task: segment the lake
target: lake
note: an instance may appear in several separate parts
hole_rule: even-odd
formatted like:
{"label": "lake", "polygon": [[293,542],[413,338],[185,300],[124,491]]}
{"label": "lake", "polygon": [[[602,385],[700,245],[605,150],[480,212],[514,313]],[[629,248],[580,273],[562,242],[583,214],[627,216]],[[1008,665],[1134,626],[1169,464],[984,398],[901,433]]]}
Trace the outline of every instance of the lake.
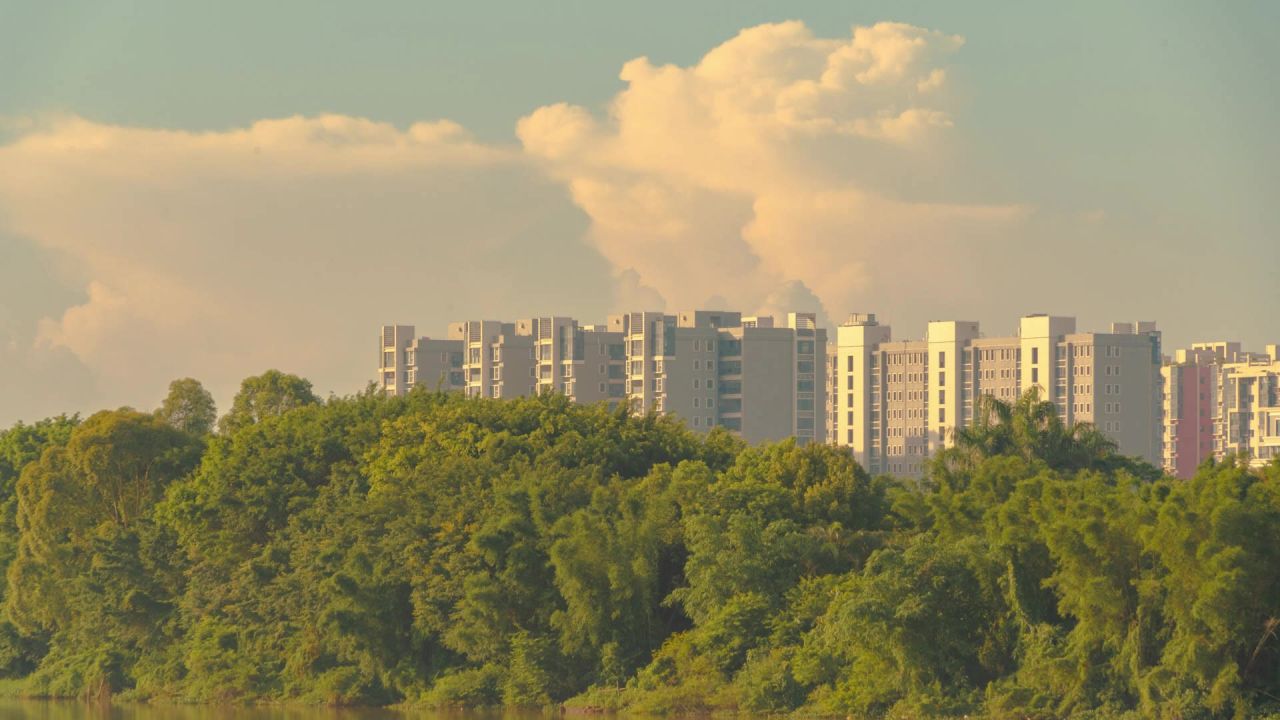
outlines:
{"label": "lake", "polygon": [[436,711],[426,710],[400,711],[374,708],[284,707],[258,707],[110,704],[100,704],[61,700],[52,701],[0,699],[0,720],[316,720],[542,720],[548,716],[538,712],[518,711]]}

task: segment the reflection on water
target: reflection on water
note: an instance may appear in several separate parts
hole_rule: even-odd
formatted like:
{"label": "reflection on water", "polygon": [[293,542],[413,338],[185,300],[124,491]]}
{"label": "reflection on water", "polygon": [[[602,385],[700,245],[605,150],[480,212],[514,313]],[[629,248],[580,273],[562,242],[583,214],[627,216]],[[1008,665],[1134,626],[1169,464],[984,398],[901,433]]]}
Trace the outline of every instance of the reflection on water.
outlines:
{"label": "reflection on water", "polygon": [[0,699],[0,720],[544,720],[550,716],[544,713],[521,711],[440,711],[416,710],[406,711],[366,708],[288,707],[244,707],[157,705],[116,705],[62,701]]}

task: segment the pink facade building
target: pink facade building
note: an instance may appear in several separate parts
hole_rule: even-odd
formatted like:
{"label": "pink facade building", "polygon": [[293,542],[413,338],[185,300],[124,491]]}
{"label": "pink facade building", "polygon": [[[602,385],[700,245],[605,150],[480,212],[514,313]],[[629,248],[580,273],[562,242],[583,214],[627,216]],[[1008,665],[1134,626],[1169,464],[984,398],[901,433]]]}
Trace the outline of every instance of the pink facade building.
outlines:
{"label": "pink facade building", "polygon": [[[1178,350],[1174,358],[1163,365],[1163,464],[1165,472],[1183,479],[1191,478],[1203,461],[1245,448],[1253,456],[1260,456],[1249,443],[1242,443],[1228,433],[1228,418],[1243,417],[1236,407],[1239,403],[1226,391],[1241,368],[1267,367],[1275,362],[1275,346],[1269,346],[1266,353],[1243,352],[1239,342],[1194,343],[1190,349]],[[1267,445],[1271,431],[1264,421],[1263,430],[1237,434],[1257,441],[1252,444]],[[1270,394],[1264,392],[1259,403],[1265,410]]]}
{"label": "pink facade building", "polygon": [[1200,463],[1214,454],[1214,435],[1216,364],[1180,361],[1162,368],[1165,380],[1164,437],[1164,468],[1167,473],[1185,479],[1192,477]]}

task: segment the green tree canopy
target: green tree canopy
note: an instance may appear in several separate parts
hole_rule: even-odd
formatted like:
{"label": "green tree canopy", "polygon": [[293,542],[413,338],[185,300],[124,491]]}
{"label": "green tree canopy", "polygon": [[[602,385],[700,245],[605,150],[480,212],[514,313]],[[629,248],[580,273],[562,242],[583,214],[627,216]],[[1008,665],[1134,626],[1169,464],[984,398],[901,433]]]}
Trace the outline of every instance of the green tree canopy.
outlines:
{"label": "green tree canopy", "polygon": [[202,436],[212,432],[217,417],[214,399],[198,380],[190,378],[176,379],[170,383],[168,394],[155,414],[159,419],[175,428],[194,435]]}
{"label": "green tree canopy", "polygon": [[20,677],[20,690],[40,695],[411,705],[567,705],[657,713],[741,711],[851,717],[990,716],[1244,717],[1274,710],[1280,689],[1280,461],[1259,469],[1234,458],[1205,464],[1189,482],[1161,477],[1086,426],[1065,424],[1033,394],[1008,404],[985,400],[980,418],[916,480],[870,477],[844,449],[785,441],[748,447],[721,430],[696,435],[673,418],[573,403],[560,394],[496,401],[422,390],[391,399],[373,391],[319,403],[302,380],[272,373],[249,380],[217,436],[192,435],[165,416],[121,410],[18,426],[0,434],[0,492],[6,493],[6,587],[0,611],[0,673]]}
{"label": "green tree canopy", "polygon": [[320,402],[313,392],[311,381],[273,369],[260,375],[247,378],[243,381],[229,411],[219,422],[219,430],[224,434],[231,434],[243,427],[257,423],[266,418],[281,415],[293,409]]}

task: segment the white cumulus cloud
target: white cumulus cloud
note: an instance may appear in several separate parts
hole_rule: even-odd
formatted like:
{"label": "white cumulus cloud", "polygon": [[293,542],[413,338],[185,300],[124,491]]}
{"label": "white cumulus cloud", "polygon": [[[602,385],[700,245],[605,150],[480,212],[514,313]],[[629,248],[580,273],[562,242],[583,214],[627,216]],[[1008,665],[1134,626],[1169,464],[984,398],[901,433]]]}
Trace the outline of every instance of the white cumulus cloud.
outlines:
{"label": "white cumulus cloud", "polygon": [[946,59],[964,43],[961,37],[894,22],[854,28],[846,38],[818,38],[801,22],[786,22],[749,28],[714,49],[693,66],[656,65],[644,57],[625,64],[620,77],[627,83],[601,118],[580,107],[558,104],[541,107],[519,121],[517,132],[526,150],[569,186],[573,199],[592,220],[588,238],[614,266],[629,268],[674,306],[694,306],[713,296],[745,308],[769,308],[799,285],[816,296],[828,312],[840,313],[893,289],[908,271],[913,278],[941,278],[970,264],[968,246],[1015,227],[1026,211],[1016,206],[981,206],[904,197],[877,176],[900,177],[904,168],[931,172],[931,153],[953,123],[945,102]]}

